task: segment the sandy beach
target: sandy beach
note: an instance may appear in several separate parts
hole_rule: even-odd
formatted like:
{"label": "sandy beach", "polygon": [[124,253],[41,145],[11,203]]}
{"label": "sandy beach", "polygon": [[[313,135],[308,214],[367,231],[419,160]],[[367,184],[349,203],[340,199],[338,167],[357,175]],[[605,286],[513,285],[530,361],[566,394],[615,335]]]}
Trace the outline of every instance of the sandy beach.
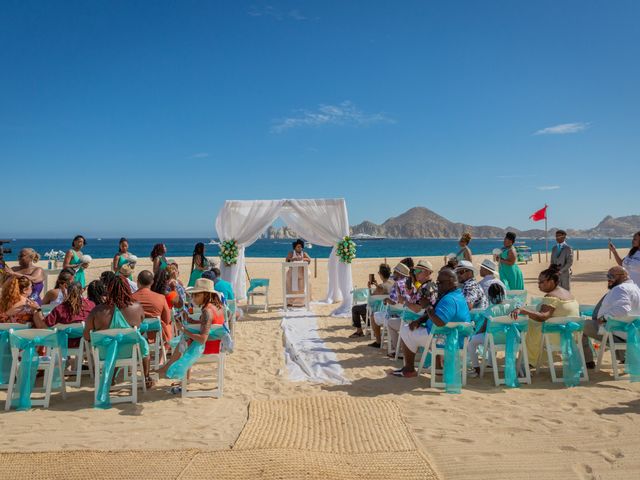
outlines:
{"label": "sandy beach", "polygon": [[[268,313],[252,312],[237,323],[235,352],[227,357],[224,398],[182,400],[169,393],[170,381],[164,380],[141,398],[139,405],[117,405],[109,410],[93,409],[93,387],[86,376],[80,389],[70,389],[66,402],[54,396],[49,409],[35,408],[27,412],[0,412],[0,452],[18,452],[87,449],[112,450],[140,450],[187,449],[222,450],[232,448],[246,423],[250,401],[329,395],[395,400],[414,436],[441,479],[515,479],[544,478],[614,479],[637,478],[640,467],[640,384],[631,384],[626,380],[614,381],[607,360],[603,372],[589,372],[592,381],[570,389],[551,383],[546,370],[533,377],[533,383],[517,389],[494,387],[492,378],[470,379],[460,396],[429,388],[427,376],[407,380],[388,376],[385,371],[396,365],[379,351],[366,346],[370,339],[349,339],[352,319],[328,317],[331,306],[314,305],[325,344],[334,350],[351,384],[338,386],[291,382],[286,377],[280,321],[282,316],[280,259],[247,259],[248,275],[271,279],[271,309]],[[606,292],[605,272],[613,263],[606,250],[582,251],[574,266],[572,292],[581,303],[594,303]],[[353,265],[353,285],[366,286],[368,274],[375,272],[382,259],[357,259]],[[311,267],[313,299],[321,299],[327,291],[326,260],[317,260],[317,278]],[[537,296],[536,275],[546,266],[543,255],[541,264],[535,257],[533,262],[522,266],[528,291]],[[111,260],[95,260],[86,274],[90,281],[107,268]],[[186,284],[191,258],[179,258],[181,277]],[[442,256],[429,259],[437,269],[443,264]],[[136,270],[149,267],[149,260],[141,261]],[[6,392],[0,390],[0,405],[4,406]],[[474,263],[479,264],[485,256],[475,256]],[[392,266],[398,259],[386,259]]]}

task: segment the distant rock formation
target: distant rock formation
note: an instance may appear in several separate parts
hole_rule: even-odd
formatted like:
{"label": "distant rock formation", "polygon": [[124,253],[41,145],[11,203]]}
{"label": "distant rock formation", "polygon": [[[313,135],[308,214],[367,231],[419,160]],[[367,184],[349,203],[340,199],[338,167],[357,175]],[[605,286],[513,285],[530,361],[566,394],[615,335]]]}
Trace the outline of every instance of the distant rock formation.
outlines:
{"label": "distant rock formation", "polygon": [[[475,238],[500,238],[508,231],[514,231],[519,237],[528,238],[538,238],[543,237],[545,233],[543,229],[520,230],[512,227],[503,228],[491,226],[475,226],[452,222],[447,219],[424,207],[414,207],[398,216],[390,218],[380,225],[367,221],[351,227],[351,234],[365,234],[393,238],[458,238],[463,232],[468,231]],[[626,217],[615,218],[608,216],[594,228],[587,230],[578,230],[566,229],[569,235],[575,237],[631,237],[635,232],[640,231],[640,214]],[[549,228],[550,237],[554,235],[556,228]]]}

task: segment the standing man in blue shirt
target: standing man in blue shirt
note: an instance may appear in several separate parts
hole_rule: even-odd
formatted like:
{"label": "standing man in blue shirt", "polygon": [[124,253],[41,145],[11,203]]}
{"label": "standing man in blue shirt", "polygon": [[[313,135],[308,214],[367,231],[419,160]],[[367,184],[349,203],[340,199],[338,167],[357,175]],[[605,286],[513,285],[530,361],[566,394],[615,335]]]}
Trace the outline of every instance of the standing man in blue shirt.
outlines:
{"label": "standing man in blue shirt", "polygon": [[419,347],[427,347],[432,325],[443,326],[451,322],[470,322],[470,312],[466,300],[458,286],[458,280],[455,272],[449,269],[444,269],[439,272],[437,279],[437,285],[439,297],[435,307],[427,307],[424,315],[417,320],[402,326],[400,333],[404,355],[404,365],[400,370],[392,371],[393,375],[409,378],[418,376],[414,366],[416,353]]}

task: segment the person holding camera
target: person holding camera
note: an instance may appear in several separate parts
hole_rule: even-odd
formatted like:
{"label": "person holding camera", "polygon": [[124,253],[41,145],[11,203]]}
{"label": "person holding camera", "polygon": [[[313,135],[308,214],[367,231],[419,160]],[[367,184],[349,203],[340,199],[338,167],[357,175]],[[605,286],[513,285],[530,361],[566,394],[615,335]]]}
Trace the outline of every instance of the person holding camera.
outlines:
{"label": "person holding camera", "polygon": [[[394,284],[394,281],[390,279],[391,275],[391,269],[389,265],[385,263],[379,265],[378,273],[381,283],[377,282],[374,274],[370,274],[367,286],[371,291],[371,295],[389,295]],[[363,337],[364,333],[362,327],[362,323],[366,318],[367,303],[353,306],[352,309],[352,321],[356,331],[348,338],[354,338]]]}

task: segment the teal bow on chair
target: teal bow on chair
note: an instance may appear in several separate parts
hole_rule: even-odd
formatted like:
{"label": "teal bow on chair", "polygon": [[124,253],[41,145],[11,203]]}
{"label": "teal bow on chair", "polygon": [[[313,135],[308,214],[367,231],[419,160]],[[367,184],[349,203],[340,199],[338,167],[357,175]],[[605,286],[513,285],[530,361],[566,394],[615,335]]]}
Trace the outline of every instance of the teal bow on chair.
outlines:
{"label": "teal bow on chair", "polygon": [[[141,335],[138,330],[134,330],[124,333],[119,333],[115,336],[105,335],[98,331],[91,331],[91,343],[94,348],[98,349],[99,355],[104,363],[100,378],[97,396],[94,408],[107,409],[111,407],[109,391],[113,380],[116,363],[120,357],[131,350],[122,348],[127,347],[133,348],[136,345],[140,345],[142,352],[142,357],[148,355],[149,346],[146,340]],[[146,344],[146,354],[144,347]]]}
{"label": "teal bow on chair", "polygon": [[436,327],[432,330],[434,335],[442,335],[445,337],[444,352],[444,375],[445,391],[448,393],[461,393],[461,382],[462,366],[460,360],[460,339],[473,334],[474,328],[469,324],[465,324],[452,327]]}
{"label": "teal bow on chair", "polygon": [[[197,361],[203,354],[206,345],[196,341],[192,341],[180,358],[171,365],[167,371],[167,377],[173,379],[183,379],[186,375],[188,371]],[[215,325],[211,327],[207,341],[220,340],[226,335],[230,335],[228,329],[222,325]],[[198,329],[187,328],[192,333],[200,333]],[[176,344],[180,342],[180,337],[178,337]]]}
{"label": "teal bow on chair", "polygon": [[[21,337],[12,333],[10,335],[10,344],[12,348],[17,348],[22,351],[21,359],[17,375],[17,382],[18,390],[17,397],[14,390],[12,401],[12,406],[16,406],[17,410],[21,411],[30,409],[32,405],[31,398],[32,389],[35,383],[37,371],[40,359],[38,352],[36,351],[37,347],[58,348],[58,343],[57,336],[53,334],[38,336],[31,339]],[[55,370],[58,366],[54,363],[55,355],[51,356],[51,368]]]}
{"label": "teal bow on chair", "polygon": [[139,332],[142,334],[150,332],[160,332],[162,329],[161,319],[157,318],[147,318],[139,325]]}
{"label": "teal bow on chair", "polygon": [[247,295],[248,295],[254,290],[259,287],[268,287],[270,282],[269,283],[269,279],[262,279],[256,278],[258,279],[251,279],[249,288],[247,291]]}
{"label": "teal bow on chair", "polygon": [[[0,384],[7,384],[9,381],[12,359],[9,337],[9,329],[4,330],[0,330]],[[28,325],[17,324],[11,327],[14,330],[20,330],[29,328]]]}
{"label": "teal bow on chair", "polygon": [[[640,318],[637,318],[630,322],[624,322],[613,319],[606,320],[605,328],[608,332],[619,331],[627,332],[627,344],[625,366],[625,371],[629,373],[631,382],[640,382]],[[600,347],[605,348],[604,345]]]}
{"label": "teal bow on chair", "polygon": [[[510,323],[499,323],[489,322],[486,333],[494,336],[494,342],[496,341],[496,337],[505,335],[505,386],[512,388],[516,388],[520,386],[518,379],[517,368],[517,355],[521,341],[521,333],[527,331],[528,327],[528,320],[515,321]],[[496,364],[493,368],[497,368]]]}
{"label": "teal bow on chair", "polygon": [[68,344],[70,339],[79,339],[83,338],[84,331],[84,327],[80,322],[78,325],[74,325],[67,328],[59,329],[56,330],[60,352],[64,367],[68,354]]}
{"label": "teal bow on chair", "polygon": [[[565,386],[569,387],[578,385],[579,384],[583,366],[581,356],[573,336],[573,332],[583,331],[583,324],[576,322],[568,322],[564,324],[556,324],[544,322],[542,326],[542,333],[559,333],[561,340],[561,349],[563,365],[563,377]],[[550,368],[554,368],[551,364]]]}

